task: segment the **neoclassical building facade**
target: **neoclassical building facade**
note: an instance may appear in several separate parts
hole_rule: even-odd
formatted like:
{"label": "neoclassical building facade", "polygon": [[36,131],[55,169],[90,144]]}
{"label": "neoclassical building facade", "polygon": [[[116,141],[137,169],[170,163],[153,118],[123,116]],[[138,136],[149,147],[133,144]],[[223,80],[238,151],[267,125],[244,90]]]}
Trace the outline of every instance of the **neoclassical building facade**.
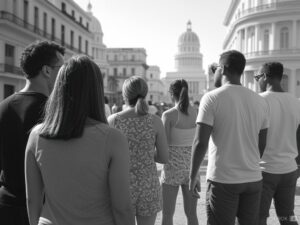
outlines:
{"label": "neoclassical building facade", "polygon": [[153,104],[154,103],[158,103],[162,102],[164,93],[164,86],[162,80],[161,82],[160,76],[161,72],[159,67],[157,66],[150,65],[146,73],[146,78],[148,86],[148,91],[147,100],[151,100]]}
{"label": "neoclassical building facade", "polygon": [[225,38],[223,48],[224,50],[235,49],[244,53],[247,59],[247,63],[242,80],[243,85],[255,91],[258,91],[258,84],[254,81],[254,76],[262,63],[270,61],[281,61],[284,65],[284,77],[282,83],[284,89],[300,98],[300,0],[232,0],[228,10],[223,24],[228,27],[228,32]]}
{"label": "neoclassical building facade", "polygon": [[[108,69],[105,56],[105,46],[102,39],[103,35],[100,23],[92,14],[92,6],[89,4],[87,11],[78,6],[73,0],[1,0],[0,3],[0,92],[0,101],[19,90],[24,86],[25,81],[19,66],[19,62],[23,49],[30,43],[37,40],[47,40],[56,42],[66,48],[65,60],[75,54],[86,54],[93,58],[105,75]],[[104,79],[105,84],[108,83]]]}
{"label": "neoclassical building facade", "polygon": [[[200,43],[198,35],[192,31],[192,25],[190,21],[187,24],[186,31],[179,36],[178,43],[178,51],[175,57],[175,72],[167,72],[165,77],[163,79],[165,87],[165,94],[168,95],[167,91],[171,82],[177,79],[184,79],[188,82],[189,88],[189,96],[192,101],[200,99],[204,92],[206,88],[206,77],[204,73],[203,66],[203,56],[200,52]],[[171,98],[166,98],[165,101],[169,102]]]}

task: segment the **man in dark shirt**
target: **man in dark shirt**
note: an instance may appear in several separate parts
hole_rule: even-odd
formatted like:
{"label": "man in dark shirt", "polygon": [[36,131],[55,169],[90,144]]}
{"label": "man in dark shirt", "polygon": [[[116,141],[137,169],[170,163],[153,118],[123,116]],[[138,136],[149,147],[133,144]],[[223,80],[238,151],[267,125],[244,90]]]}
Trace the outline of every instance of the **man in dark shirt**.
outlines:
{"label": "man in dark shirt", "polygon": [[20,63],[26,79],[26,84],[23,89],[7,98],[0,103],[0,196],[0,224],[9,225],[29,225],[27,214],[26,207],[25,181],[24,174],[24,157],[27,141],[30,131],[37,123],[41,121],[45,103],[52,90],[58,71],[64,62],[63,56],[64,54],[64,48],[54,43],[44,41],[31,44],[27,46],[22,54]]}

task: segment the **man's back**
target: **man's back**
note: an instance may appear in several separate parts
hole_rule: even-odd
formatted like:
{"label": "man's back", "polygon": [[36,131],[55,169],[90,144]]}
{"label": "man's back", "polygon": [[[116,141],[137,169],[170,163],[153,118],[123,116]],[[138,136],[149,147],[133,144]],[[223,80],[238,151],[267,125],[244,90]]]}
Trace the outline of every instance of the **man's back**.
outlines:
{"label": "man's back", "polygon": [[261,180],[261,174],[259,166],[258,134],[260,130],[268,127],[267,112],[266,102],[258,95],[252,91],[239,85],[226,84],[219,88],[206,94],[201,102],[199,113],[197,121],[207,124],[213,127],[212,134],[212,140],[209,147],[208,162],[207,179],[222,183],[239,183],[252,182]]}
{"label": "man's back", "polygon": [[298,155],[296,135],[297,129],[300,123],[300,101],[290,94],[283,92],[275,92],[267,91],[260,94],[264,97],[268,105],[269,110],[270,126],[268,130],[267,139],[267,143],[262,159],[261,164],[263,171],[270,173],[278,174],[282,174],[291,172],[297,170],[297,165],[295,159]]}
{"label": "man's back", "polygon": [[1,171],[0,180],[0,205],[19,206],[25,206],[25,191],[24,168],[24,159],[25,149],[31,128],[39,122],[43,113],[43,109],[47,98],[45,95],[33,92],[20,92],[9,97],[0,103],[0,167]]}

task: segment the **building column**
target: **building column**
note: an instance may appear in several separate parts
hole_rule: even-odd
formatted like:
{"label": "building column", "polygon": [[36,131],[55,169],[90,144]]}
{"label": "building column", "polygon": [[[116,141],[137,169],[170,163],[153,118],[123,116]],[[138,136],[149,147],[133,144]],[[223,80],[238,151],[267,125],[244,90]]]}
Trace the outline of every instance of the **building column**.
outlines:
{"label": "building column", "polygon": [[259,46],[259,32],[260,34],[259,29],[259,25],[257,25],[259,24],[255,25],[255,47],[254,51],[257,52],[259,52],[260,51]]}
{"label": "building column", "polygon": [[275,50],[275,46],[276,40],[275,41],[276,33],[275,35],[276,30],[276,26],[275,22],[271,24],[270,40],[270,50]]}
{"label": "building column", "polygon": [[245,47],[244,45],[245,49],[245,53],[248,53],[248,27],[245,27]]}
{"label": "building column", "polygon": [[295,49],[297,48],[297,20],[295,20],[293,21],[292,30],[292,48]]}
{"label": "building column", "polygon": [[295,94],[296,80],[296,71],[295,69],[291,69],[291,72],[288,78],[288,89],[289,93],[290,93],[295,96],[296,92]]}

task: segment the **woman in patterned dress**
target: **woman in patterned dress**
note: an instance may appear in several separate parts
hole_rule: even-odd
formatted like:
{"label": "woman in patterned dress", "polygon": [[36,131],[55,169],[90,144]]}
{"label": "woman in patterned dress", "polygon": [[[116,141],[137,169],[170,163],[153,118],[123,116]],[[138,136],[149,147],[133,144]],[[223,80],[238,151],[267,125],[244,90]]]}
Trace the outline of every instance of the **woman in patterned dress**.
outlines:
{"label": "woman in patterned dress", "polygon": [[175,103],[174,107],[164,112],[162,116],[163,123],[165,128],[169,147],[169,162],[164,165],[161,176],[163,199],[163,208],[162,225],[173,225],[173,218],[179,186],[181,186],[184,203],[184,209],[187,219],[187,225],[198,225],[198,220],[196,212],[197,202],[197,197],[193,196],[188,187],[189,181],[189,172],[191,153],[191,147],[194,139],[196,124],[197,110],[189,104],[188,87],[188,83],[182,79],[180,80],[176,80],[170,84],[169,91],[172,99]]}
{"label": "woman in patterned dress", "polygon": [[123,88],[123,97],[126,105],[127,105],[126,109],[121,112],[111,115],[108,119],[110,126],[120,129],[127,137],[129,145],[130,157],[130,175],[131,183],[130,188],[133,211],[135,212],[136,220],[138,225],[154,225],[157,213],[161,210],[162,201],[160,185],[155,162],[166,163],[168,159],[168,147],[164,128],[161,119],[157,116],[148,113],[148,106],[145,100],[148,90],[147,83],[141,77],[133,76],[124,81]]}

